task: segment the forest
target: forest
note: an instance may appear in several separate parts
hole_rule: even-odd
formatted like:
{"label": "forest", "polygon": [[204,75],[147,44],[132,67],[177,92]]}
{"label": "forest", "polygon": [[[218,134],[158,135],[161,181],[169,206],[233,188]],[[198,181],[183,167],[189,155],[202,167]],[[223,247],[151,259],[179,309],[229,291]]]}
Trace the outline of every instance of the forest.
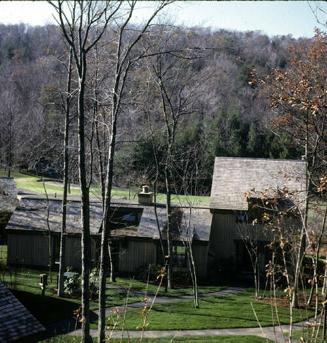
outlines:
{"label": "forest", "polygon": [[[114,179],[114,184],[118,186],[139,186],[144,183],[151,183],[156,176],[155,149],[158,161],[162,160],[166,150],[164,120],[160,112],[160,94],[156,88],[159,77],[165,77],[172,101],[181,106],[176,123],[176,129],[173,155],[174,193],[209,194],[214,156],[231,156],[273,158],[300,158],[303,153],[285,133],[276,134],[271,126],[273,113],[266,96],[262,95],[262,84],[250,82],[255,77],[262,80],[276,68],[286,69],[290,59],[290,49],[296,45],[309,44],[309,39],[295,39],[290,36],[269,37],[259,32],[234,32],[223,30],[214,31],[197,27],[191,28],[156,25],[150,29],[142,43],[134,48],[133,54],[139,58],[130,68],[124,89],[121,114],[118,119]],[[64,110],[66,77],[68,62],[68,55],[58,27],[50,25],[42,27],[22,25],[0,26],[0,121],[0,163],[2,167],[16,168],[45,176],[63,178],[63,161]],[[112,62],[110,58],[115,48],[112,37],[115,33],[107,31],[97,48],[88,55],[88,81],[86,87],[86,115],[89,146],[96,145],[94,111],[108,113],[108,90],[112,88]],[[69,139],[71,181],[77,181],[77,148],[76,137],[77,79],[73,77],[71,99],[71,135]],[[99,183],[100,171],[97,163],[90,163],[95,157],[89,152],[89,172],[92,168],[92,183]],[[163,167],[158,170],[158,189],[163,189]],[[133,37],[133,27],[130,27],[125,39],[127,44]]]}

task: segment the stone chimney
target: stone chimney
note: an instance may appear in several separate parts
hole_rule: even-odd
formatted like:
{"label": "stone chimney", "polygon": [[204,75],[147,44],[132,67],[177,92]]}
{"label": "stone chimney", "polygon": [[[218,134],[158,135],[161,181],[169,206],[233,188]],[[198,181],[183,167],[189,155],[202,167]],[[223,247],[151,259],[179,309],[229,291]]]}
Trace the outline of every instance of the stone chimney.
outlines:
{"label": "stone chimney", "polygon": [[153,203],[153,192],[150,192],[150,190],[149,186],[145,185],[142,186],[142,191],[138,193],[138,203],[142,205],[152,205]]}

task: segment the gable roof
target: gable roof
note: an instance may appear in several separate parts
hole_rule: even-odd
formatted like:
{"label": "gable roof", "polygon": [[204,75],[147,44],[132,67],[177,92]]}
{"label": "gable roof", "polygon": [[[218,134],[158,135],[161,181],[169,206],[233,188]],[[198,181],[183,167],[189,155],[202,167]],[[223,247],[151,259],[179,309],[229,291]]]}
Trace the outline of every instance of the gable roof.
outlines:
{"label": "gable roof", "polygon": [[[6,229],[14,229],[28,231],[49,231],[49,227],[52,232],[61,232],[61,224],[62,202],[60,199],[49,199],[49,217],[47,221],[48,213],[48,207],[46,198],[41,196],[21,196],[19,202],[7,225]],[[67,233],[80,233],[80,219],[81,207],[79,201],[69,201],[67,205]],[[102,211],[100,203],[91,203],[90,210],[90,224],[91,234],[97,234],[100,228]]]}
{"label": "gable roof", "polygon": [[[6,229],[9,230],[22,230],[26,232],[39,231],[48,231],[48,224],[51,232],[61,232],[61,227],[62,201],[59,199],[49,199],[49,219],[47,222],[47,216],[48,210],[47,201],[44,197],[28,196],[24,196],[20,198],[19,204],[11,217]],[[116,237],[139,237],[155,239],[159,239],[157,219],[163,235],[165,234],[166,220],[166,213],[165,206],[161,205],[156,206],[157,217],[156,219],[155,207],[126,202],[114,202],[111,208],[121,210],[127,215],[137,212],[140,217],[138,222],[124,227],[114,228],[111,231],[111,236]],[[175,231],[177,239],[183,240],[191,237],[197,240],[207,241],[209,240],[211,224],[211,216],[210,209],[206,208],[184,207],[174,207],[175,211],[180,210],[182,214],[179,219],[177,227]],[[69,234],[77,234],[81,233],[80,217],[80,201],[70,200],[67,206],[67,217],[66,232]],[[100,232],[102,217],[102,206],[100,202],[93,200],[90,204],[90,226],[91,234],[98,235]]]}
{"label": "gable roof", "polygon": [[0,342],[11,342],[40,332],[46,330],[37,320],[18,300],[0,281]]}
{"label": "gable roof", "polygon": [[16,201],[17,193],[16,184],[13,178],[5,177],[0,177],[0,212],[9,211],[7,212],[12,212],[15,208],[17,204],[17,199]]}
{"label": "gable roof", "polygon": [[258,159],[252,158],[221,157],[216,157],[215,159],[210,206],[213,209],[238,210],[248,210],[248,203],[245,194],[250,192],[252,197],[262,197],[261,192],[266,192],[271,193],[280,189],[287,188],[289,192],[293,193],[293,199],[299,206],[302,202],[306,187],[306,161],[290,160]]}

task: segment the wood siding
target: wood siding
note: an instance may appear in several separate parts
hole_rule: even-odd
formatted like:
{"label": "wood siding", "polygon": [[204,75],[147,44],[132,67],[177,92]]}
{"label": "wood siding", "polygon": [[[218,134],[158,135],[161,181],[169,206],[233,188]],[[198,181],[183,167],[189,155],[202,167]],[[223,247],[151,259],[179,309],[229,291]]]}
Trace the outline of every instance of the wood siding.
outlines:
{"label": "wood siding", "polygon": [[[81,270],[81,238],[76,236],[66,236],[66,241],[65,262],[66,266],[72,267],[72,268],[77,270]],[[92,264],[96,264],[96,244],[95,240],[91,237],[91,260]]]}
{"label": "wood siding", "polygon": [[[236,241],[244,241],[240,230],[244,229],[248,232],[255,232],[255,237],[252,238],[262,242],[268,241],[272,238],[262,225],[242,224],[236,223],[236,218],[234,212],[220,211],[216,211],[213,216],[213,219],[209,247],[209,261],[210,265],[225,265],[226,263],[230,263],[231,269],[236,267],[238,263]],[[248,227],[253,228],[253,230],[248,229]]]}
{"label": "wood siding", "polygon": [[197,245],[193,244],[192,248],[194,261],[195,262],[197,277],[201,279],[206,279],[207,275],[207,271],[208,251],[208,245]]}
{"label": "wood siding", "polygon": [[120,248],[119,257],[119,271],[123,273],[130,273],[135,272],[136,269],[142,266],[152,264],[157,264],[157,249],[155,241],[137,241],[129,240],[124,248]]}
{"label": "wood siding", "polygon": [[219,263],[223,260],[235,258],[235,246],[233,241],[236,237],[236,228],[235,217],[233,213],[214,213],[213,218],[210,238],[209,249],[209,253],[210,259],[214,261],[214,263]]}
{"label": "wood siding", "polygon": [[15,265],[33,266],[46,267],[48,266],[48,239],[47,235],[35,235],[37,234],[30,235],[18,233],[9,233],[8,236],[8,264]]}
{"label": "wood siding", "polygon": [[[8,235],[8,264],[40,267],[47,267],[49,258],[48,249],[48,235],[40,233],[40,234],[35,233],[31,234],[19,233],[14,233],[10,232]],[[80,237],[76,236],[67,236],[66,241],[65,264],[77,270],[81,270],[81,250]],[[91,238],[91,249],[92,261],[95,261],[96,255],[96,247],[95,240]]]}
{"label": "wood siding", "polygon": [[[8,236],[8,263],[12,265],[20,265],[32,267],[42,267],[47,268],[48,264],[48,235],[35,233],[31,234],[11,232]],[[119,255],[118,268],[120,273],[133,273],[139,268],[150,264],[154,265],[158,263],[157,257],[158,241],[154,240],[125,240],[124,243],[120,243],[119,250]],[[65,262],[67,267],[71,267],[76,270],[81,270],[81,258],[80,237],[76,236],[66,236],[66,243]],[[193,244],[193,253],[198,277],[202,279],[206,277],[207,266],[208,246],[205,244]],[[96,256],[97,256],[95,239],[92,239],[91,246],[92,262],[96,262]]]}

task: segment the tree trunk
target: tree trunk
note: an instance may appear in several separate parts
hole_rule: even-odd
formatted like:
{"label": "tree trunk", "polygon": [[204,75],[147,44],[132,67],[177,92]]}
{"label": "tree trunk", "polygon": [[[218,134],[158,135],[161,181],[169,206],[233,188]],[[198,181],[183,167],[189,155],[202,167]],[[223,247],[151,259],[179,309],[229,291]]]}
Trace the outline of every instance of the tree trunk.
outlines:
{"label": "tree trunk", "polygon": [[[105,342],[105,314],[106,298],[105,294],[106,290],[106,255],[108,255],[110,267],[110,277],[112,280],[113,270],[113,265],[111,255],[111,248],[109,244],[110,224],[110,216],[111,196],[113,176],[114,156],[116,139],[117,121],[117,114],[113,110],[112,117],[112,133],[111,140],[109,145],[106,175],[105,195],[103,213],[103,221],[101,237],[100,267],[99,270],[99,309],[98,332],[98,337],[99,343]],[[116,103],[116,98],[114,95],[114,106]],[[104,253],[108,247],[108,254]]]}
{"label": "tree trunk", "polygon": [[194,304],[195,308],[199,308],[198,290],[198,286],[196,270],[193,254],[192,247],[192,242],[187,242],[188,246],[188,252],[190,268],[190,272],[192,280],[193,291],[194,299]]}
{"label": "tree trunk", "polygon": [[80,181],[81,203],[81,224],[82,228],[81,245],[82,273],[82,342],[90,342],[89,327],[90,323],[89,318],[89,285],[90,263],[91,258],[90,243],[90,229],[89,206],[89,190],[87,186],[85,153],[85,113],[84,104],[86,68],[86,56],[82,52],[81,61],[81,67],[79,71],[79,82],[78,105],[78,140],[79,144],[78,148],[79,152],[79,175]]}
{"label": "tree trunk", "polygon": [[[306,245],[307,223],[308,216],[309,202],[309,177],[308,164],[306,167],[306,187],[305,202],[304,215],[302,219],[302,224],[300,237],[301,237],[299,250],[297,256],[295,272],[294,279],[294,286],[292,298],[292,307],[296,309],[299,305],[298,300],[298,292],[301,270],[303,259],[305,253]],[[307,152],[308,150],[306,142],[305,153],[305,159],[307,162]]]}
{"label": "tree trunk", "polygon": [[65,120],[64,141],[64,145],[63,158],[64,162],[63,171],[63,189],[62,212],[62,221],[60,239],[59,269],[58,278],[58,287],[57,296],[63,296],[64,292],[64,274],[66,266],[65,265],[65,253],[66,241],[65,237],[66,227],[67,201],[68,186],[69,160],[68,144],[69,142],[69,131],[70,109],[70,101],[71,83],[72,61],[72,52],[70,48],[68,71],[67,82],[67,90],[65,109]]}
{"label": "tree trunk", "polygon": [[165,166],[165,176],[166,198],[166,238],[167,244],[166,267],[166,271],[167,275],[166,280],[166,290],[172,288],[172,258],[171,235],[171,192],[170,177],[169,172],[170,148],[168,148],[166,165]]}
{"label": "tree trunk", "polygon": [[10,179],[11,176],[11,174],[13,155],[13,134],[12,130],[13,122],[13,114],[11,110],[10,112],[9,131],[9,135],[8,154],[8,164],[7,162],[8,171],[7,175]]}

